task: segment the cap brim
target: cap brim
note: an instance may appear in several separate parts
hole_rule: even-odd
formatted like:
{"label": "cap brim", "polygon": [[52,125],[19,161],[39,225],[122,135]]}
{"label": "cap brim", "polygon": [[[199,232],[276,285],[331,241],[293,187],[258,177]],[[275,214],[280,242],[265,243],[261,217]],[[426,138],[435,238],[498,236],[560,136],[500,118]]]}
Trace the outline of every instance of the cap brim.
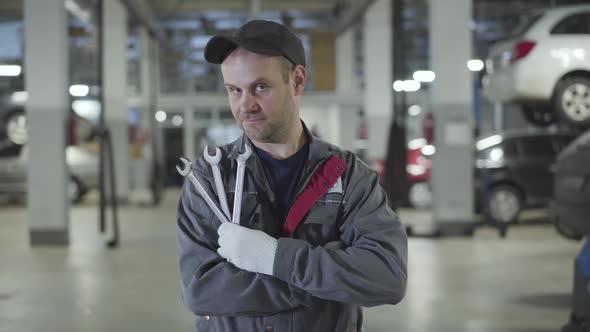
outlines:
{"label": "cap brim", "polygon": [[208,62],[216,64],[221,64],[229,53],[238,47],[242,47],[252,52],[260,54],[275,56],[283,55],[282,53],[271,46],[256,40],[240,40],[218,35],[211,38],[206,45],[204,53],[205,58]]}

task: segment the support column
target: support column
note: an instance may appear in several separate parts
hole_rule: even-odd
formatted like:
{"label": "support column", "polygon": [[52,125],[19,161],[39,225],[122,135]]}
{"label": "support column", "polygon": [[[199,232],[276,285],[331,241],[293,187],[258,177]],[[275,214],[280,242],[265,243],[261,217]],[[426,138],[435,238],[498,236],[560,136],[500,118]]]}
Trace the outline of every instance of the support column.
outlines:
{"label": "support column", "polygon": [[31,245],[67,245],[69,241],[69,199],[67,193],[69,178],[65,160],[65,130],[69,107],[68,84],[69,86],[68,67],[67,17],[63,0],[24,0],[25,44],[25,86],[28,93],[28,100],[26,104],[26,112],[28,127],[28,203],[30,238]]}
{"label": "support column", "polygon": [[[195,139],[194,116],[194,110],[192,107],[188,107],[184,110],[183,119],[184,117],[183,126],[183,137],[184,157],[188,158],[189,160],[193,160],[199,157],[199,153],[196,153]],[[215,147],[211,146],[210,148],[212,149]]]}
{"label": "support column", "polygon": [[359,89],[358,83],[355,75],[354,74],[354,56],[355,52],[354,47],[354,33],[355,28],[351,27],[337,36],[335,44],[336,48],[335,56],[336,66],[336,88],[339,93],[345,93],[351,91],[355,91]]}
{"label": "support column", "polygon": [[432,102],[435,119],[435,140],[436,152],[433,160],[432,183],[434,197],[433,216],[439,230],[443,232],[463,231],[467,224],[473,222],[473,135],[472,92],[473,86],[472,82],[473,78],[466,65],[472,54],[472,33],[470,27],[472,19],[472,0],[450,0],[446,1],[430,1],[430,57],[431,67],[437,76],[432,86]]}
{"label": "support column", "polygon": [[[154,116],[151,93],[153,93],[153,89],[152,72],[157,64],[154,60],[152,49],[153,42],[146,28],[140,27],[138,33],[140,48],[139,71],[140,75],[139,80],[139,98],[140,102],[139,107],[141,111],[140,124],[140,130],[149,132]],[[147,135],[147,141],[140,151],[139,156],[130,161],[130,166],[131,170],[130,177],[132,180],[130,184],[130,198],[135,202],[141,204],[147,204],[151,202],[150,177],[152,166],[151,162],[153,154],[149,152],[151,135]]]}
{"label": "support column", "polygon": [[494,132],[498,133],[504,131],[504,108],[502,103],[500,102],[495,102],[493,105],[493,128]]}
{"label": "support column", "polygon": [[377,0],[367,11],[364,21],[364,44],[365,90],[365,112],[368,124],[368,160],[386,159],[387,139],[392,116],[393,103],[392,76],[392,36],[391,25],[392,13],[390,0]]}
{"label": "support column", "polygon": [[[355,27],[350,27],[337,36],[335,44],[336,50],[335,54],[336,68],[336,91],[337,95],[356,94],[360,89],[358,79],[355,75],[354,48],[354,41]],[[358,129],[358,117],[357,115],[360,108],[342,104],[335,104],[330,107],[328,116],[332,125],[332,143],[349,150],[354,151],[356,139],[356,133]]]}
{"label": "support column", "polygon": [[115,162],[115,174],[117,182],[117,199],[123,202],[128,201],[129,187],[129,153],[127,91],[127,68],[126,64],[127,36],[127,12],[120,0],[103,0],[103,13],[104,23],[102,36],[103,40],[103,85],[104,101],[103,110],[105,114],[106,126],[110,129],[112,137]]}

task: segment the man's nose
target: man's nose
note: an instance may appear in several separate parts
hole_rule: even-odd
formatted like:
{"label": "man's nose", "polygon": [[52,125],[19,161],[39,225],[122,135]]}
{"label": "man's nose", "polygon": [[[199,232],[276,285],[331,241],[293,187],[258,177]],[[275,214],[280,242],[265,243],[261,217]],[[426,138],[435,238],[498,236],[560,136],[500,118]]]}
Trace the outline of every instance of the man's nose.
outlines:
{"label": "man's nose", "polygon": [[244,93],[241,98],[240,101],[240,109],[242,112],[246,112],[255,111],[256,109],[256,97],[249,93]]}

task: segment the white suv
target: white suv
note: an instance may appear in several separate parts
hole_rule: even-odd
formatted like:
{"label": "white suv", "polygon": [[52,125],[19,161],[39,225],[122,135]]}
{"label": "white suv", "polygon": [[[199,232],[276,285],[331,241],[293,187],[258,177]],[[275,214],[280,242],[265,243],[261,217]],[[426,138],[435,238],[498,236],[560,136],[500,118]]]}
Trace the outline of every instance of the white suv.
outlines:
{"label": "white suv", "polygon": [[490,101],[516,103],[522,107],[523,114],[528,121],[541,126],[552,124],[559,118],[575,126],[590,127],[590,4],[555,7],[533,15],[529,21],[523,26],[508,40],[500,42],[493,46],[486,62],[487,73],[483,80],[484,94]]}

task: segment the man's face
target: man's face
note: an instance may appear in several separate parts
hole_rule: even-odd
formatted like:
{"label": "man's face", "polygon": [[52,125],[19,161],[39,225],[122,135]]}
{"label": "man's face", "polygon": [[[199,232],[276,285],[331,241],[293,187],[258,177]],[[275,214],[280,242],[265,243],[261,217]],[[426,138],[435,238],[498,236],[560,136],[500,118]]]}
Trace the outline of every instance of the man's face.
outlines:
{"label": "man's face", "polygon": [[249,138],[255,141],[266,143],[284,143],[290,128],[298,118],[291,81],[285,82],[281,70],[281,59],[277,57],[271,57],[250,52],[239,47],[231,53],[224,61],[221,66],[222,73],[228,94],[230,107],[234,117],[239,125]]}

